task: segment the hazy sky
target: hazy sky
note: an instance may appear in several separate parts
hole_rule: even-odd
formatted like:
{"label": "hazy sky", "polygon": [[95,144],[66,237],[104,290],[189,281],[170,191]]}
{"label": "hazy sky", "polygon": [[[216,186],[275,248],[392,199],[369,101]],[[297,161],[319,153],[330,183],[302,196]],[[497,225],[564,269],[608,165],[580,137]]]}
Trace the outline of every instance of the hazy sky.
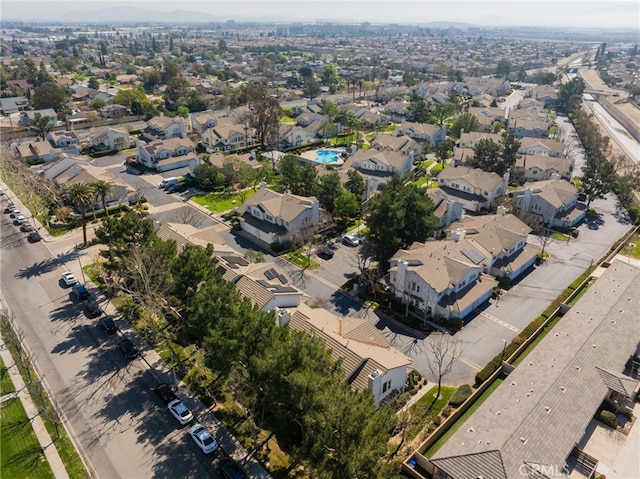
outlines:
{"label": "hazy sky", "polygon": [[312,0],[241,0],[227,1],[205,0],[171,2],[150,0],[133,0],[129,2],[106,2],[102,0],[86,0],[73,2],[54,0],[0,0],[0,18],[11,19],[16,18],[40,20],[48,19],[62,20],[66,18],[73,21],[73,11],[97,10],[117,6],[130,6],[157,11],[191,10],[214,14],[222,19],[278,21],[284,22],[325,20],[384,23],[408,23],[412,24],[436,21],[456,21],[488,26],[521,25],[532,26],[594,28],[636,28],[640,31],[640,1],[617,0],[599,1],[563,0],[517,0],[503,1],[469,0],[463,2],[443,0],[351,0],[347,1],[333,0],[316,1]]}

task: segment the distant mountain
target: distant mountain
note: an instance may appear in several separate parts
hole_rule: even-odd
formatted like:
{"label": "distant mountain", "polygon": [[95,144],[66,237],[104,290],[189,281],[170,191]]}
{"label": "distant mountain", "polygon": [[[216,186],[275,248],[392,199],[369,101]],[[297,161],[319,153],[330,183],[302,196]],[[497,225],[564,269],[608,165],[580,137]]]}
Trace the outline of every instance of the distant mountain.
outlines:
{"label": "distant mountain", "polygon": [[477,27],[477,25],[459,22],[436,21],[438,22],[429,22],[420,25],[427,27],[432,28],[473,28]]}
{"label": "distant mountain", "polygon": [[195,11],[178,10],[170,12],[154,11],[133,7],[126,7],[117,6],[98,10],[76,10],[72,15],[68,12],[59,17],[59,21],[63,22],[67,22],[72,18],[76,22],[107,23],[175,23],[173,24],[197,22],[199,23],[206,22],[213,22],[227,20],[220,17],[201,12]]}

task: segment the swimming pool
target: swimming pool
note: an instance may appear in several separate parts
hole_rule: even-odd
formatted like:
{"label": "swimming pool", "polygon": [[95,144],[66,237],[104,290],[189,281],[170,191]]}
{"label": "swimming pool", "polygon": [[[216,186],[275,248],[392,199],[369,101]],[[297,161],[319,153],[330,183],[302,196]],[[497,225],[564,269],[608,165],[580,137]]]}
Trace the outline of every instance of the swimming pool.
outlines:
{"label": "swimming pool", "polygon": [[323,164],[337,164],[342,162],[340,155],[343,151],[339,149],[321,149],[316,151],[315,152],[315,162]]}

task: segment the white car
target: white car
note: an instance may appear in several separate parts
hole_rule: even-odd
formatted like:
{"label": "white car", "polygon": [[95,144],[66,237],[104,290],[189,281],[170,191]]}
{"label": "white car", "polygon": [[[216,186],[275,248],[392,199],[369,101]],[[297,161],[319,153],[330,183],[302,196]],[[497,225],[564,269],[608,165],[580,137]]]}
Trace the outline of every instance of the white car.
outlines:
{"label": "white car", "polygon": [[68,271],[67,271],[62,274],[62,279],[67,286],[71,286],[78,283],[77,279],[74,274]]}
{"label": "white car", "polygon": [[22,215],[17,215],[14,220],[14,222],[18,225],[22,225],[27,223],[29,221]]}
{"label": "white car", "polygon": [[193,420],[193,415],[189,409],[179,400],[176,399],[168,404],[168,408],[171,413],[178,421],[181,425],[185,425]]}
{"label": "white car", "polygon": [[219,446],[217,442],[209,432],[203,425],[197,423],[189,429],[189,433],[194,441],[202,450],[205,454],[209,454],[215,451]]}

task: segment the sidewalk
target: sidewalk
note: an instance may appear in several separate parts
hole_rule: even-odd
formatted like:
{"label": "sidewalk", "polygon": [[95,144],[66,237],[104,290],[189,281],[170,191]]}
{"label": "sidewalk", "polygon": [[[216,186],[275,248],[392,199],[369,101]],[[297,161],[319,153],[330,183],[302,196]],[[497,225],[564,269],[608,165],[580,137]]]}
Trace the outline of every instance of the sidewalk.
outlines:
{"label": "sidewalk", "polygon": [[0,354],[16,390],[16,392],[10,393],[2,398],[0,398],[0,402],[10,398],[18,396],[20,399],[31,424],[54,475],[58,479],[69,479],[66,469],[50,436],[36,408],[24,383],[23,379],[14,363],[12,356],[0,337]]}
{"label": "sidewalk", "polygon": [[405,405],[401,408],[399,412],[406,411],[415,403],[421,398],[425,395],[437,385],[432,382],[428,381],[426,385],[425,385],[413,396],[409,399]]}

